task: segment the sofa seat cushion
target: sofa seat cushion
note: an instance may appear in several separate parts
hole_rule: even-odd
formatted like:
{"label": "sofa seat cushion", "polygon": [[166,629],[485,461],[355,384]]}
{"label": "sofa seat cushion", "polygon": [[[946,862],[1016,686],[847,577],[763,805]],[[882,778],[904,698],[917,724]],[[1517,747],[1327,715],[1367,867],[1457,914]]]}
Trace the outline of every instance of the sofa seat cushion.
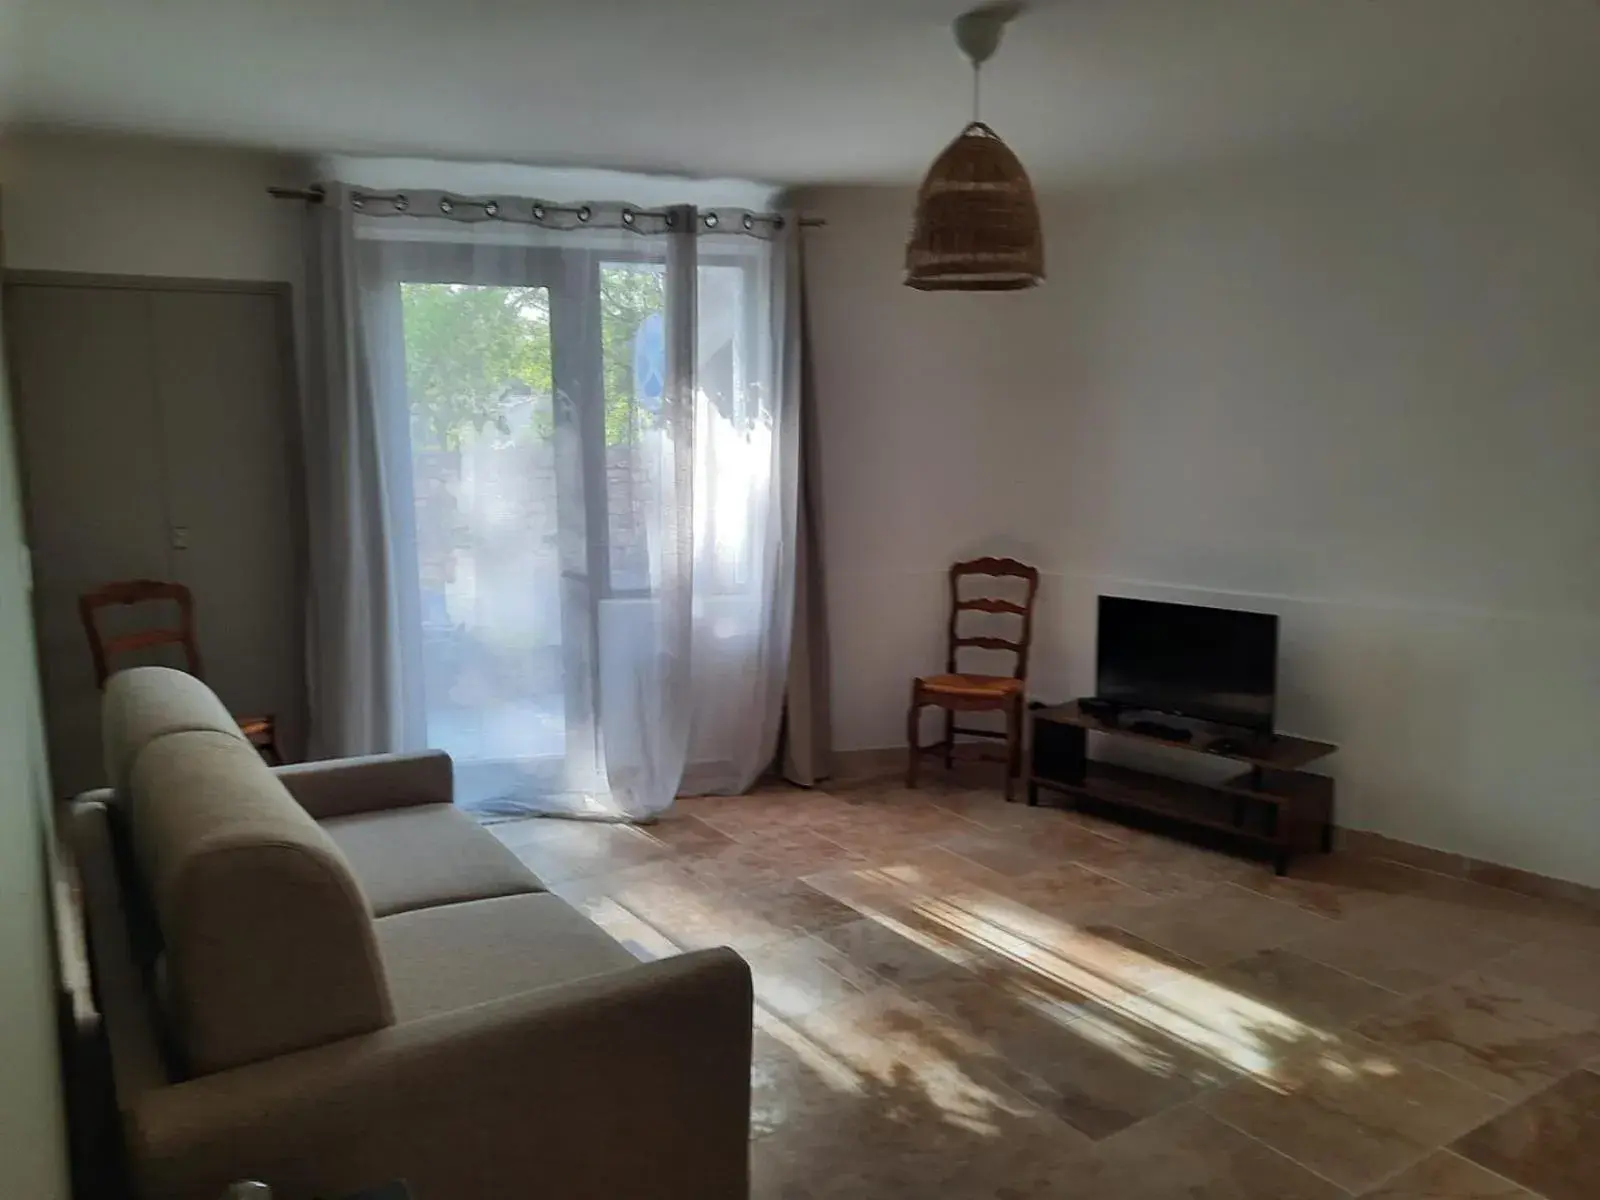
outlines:
{"label": "sofa seat cushion", "polygon": [[544,891],[543,884],[515,855],[465,813],[449,804],[424,804],[325,819],[320,824],[343,853],[378,918],[429,907],[487,898]]}
{"label": "sofa seat cushion", "polygon": [[523,992],[636,966],[635,957],[555,894],[538,894],[503,897],[417,910],[377,920],[377,937],[398,1022],[479,1004]]}

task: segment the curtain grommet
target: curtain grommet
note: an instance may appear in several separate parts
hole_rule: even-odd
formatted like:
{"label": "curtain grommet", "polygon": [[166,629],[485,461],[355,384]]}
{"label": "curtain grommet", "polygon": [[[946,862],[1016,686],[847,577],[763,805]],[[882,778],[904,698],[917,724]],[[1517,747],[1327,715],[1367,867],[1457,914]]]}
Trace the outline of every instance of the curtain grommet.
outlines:
{"label": "curtain grommet", "polygon": [[403,194],[396,194],[392,202],[395,209],[400,212],[407,212],[410,206],[407,196]]}
{"label": "curtain grommet", "polygon": [[491,218],[497,217],[499,212],[499,206],[497,202],[491,200],[483,204],[485,215]]}
{"label": "curtain grommet", "polygon": [[621,214],[621,220],[625,225],[632,226],[635,220],[635,215],[632,210],[624,209]]}
{"label": "curtain grommet", "polygon": [[707,228],[713,228],[717,227],[719,220],[718,213],[711,211],[704,214],[702,219]]}
{"label": "curtain grommet", "polygon": [[452,214],[454,210],[454,203],[447,197],[442,197],[439,202],[439,207],[441,212],[447,215]]}
{"label": "curtain grommet", "polygon": [[755,220],[753,216],[747,213],[743,218],[743,226],[746,231],[753,231],[755,224]]}
{"label": "curtain grommet", "polygon": [[592,212],[589,206],[586,205],[579,208],[576,215],[580,223],[586,223],[592,218]]}
{"label": "curtain grommet", "polygon": [[359,211],[363,210],[365,206],[365,199],[362,195],[356,194],[351,198],[351,205],[354,210]]}
{"label": "curtain grommet", "polygon": [[544,221],[546,214],[546,208],[541,204],[535,204],[532,208],[532,216],[537,221]]}

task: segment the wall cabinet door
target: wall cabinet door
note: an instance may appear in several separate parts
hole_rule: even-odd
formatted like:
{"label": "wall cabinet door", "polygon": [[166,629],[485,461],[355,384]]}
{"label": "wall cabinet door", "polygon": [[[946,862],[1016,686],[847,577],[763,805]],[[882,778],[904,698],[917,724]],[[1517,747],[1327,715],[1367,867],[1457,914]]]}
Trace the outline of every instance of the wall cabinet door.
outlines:
{"label": "wall cabinet door", "polygon": [[80,593],[113,579],[154,578],[184,582],[195,592],[199,642],[208,681],[234,713],[277,713],[290,753],[303,746],[304,706],[299,494],[286,296],[279,292],[27,284],[8,285],[5,308],[34,576],[34,601],[54,784],[60,795],[101,784],[99,698],[76,605]]}

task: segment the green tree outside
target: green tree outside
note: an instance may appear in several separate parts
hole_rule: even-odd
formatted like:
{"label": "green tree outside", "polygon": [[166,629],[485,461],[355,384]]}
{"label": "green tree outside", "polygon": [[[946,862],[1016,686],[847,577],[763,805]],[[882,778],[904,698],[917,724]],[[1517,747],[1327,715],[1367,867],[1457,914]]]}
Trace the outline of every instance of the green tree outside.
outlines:
{"label": "green tree outside", "polygon": [[[420,450],[456,450],[467,436],[492,427],[504,437],[512,436],[507,414],[516,402],[553,395],[549,293],[547,288],[410,283],[402,285],[406,365],[414,444]],[[600,310],[606,442],[609,447],[631,443],[648,417],[634,405],[634,342],[641,322],[664,305],[663,275],[657,267],[614,263],[600,268]],[[551,436],[547,407],[533,425],[534,437]]]}

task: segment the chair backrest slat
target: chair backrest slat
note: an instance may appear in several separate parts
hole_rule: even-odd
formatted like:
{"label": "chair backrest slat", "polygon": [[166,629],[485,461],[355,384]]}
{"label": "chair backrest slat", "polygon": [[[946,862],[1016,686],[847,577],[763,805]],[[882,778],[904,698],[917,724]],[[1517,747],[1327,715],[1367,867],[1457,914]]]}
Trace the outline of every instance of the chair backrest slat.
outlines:
{"label": "chair backrest slat", "polygon": [[[1015,655],[1014,679],[1026,679],[1031,643],[1034,605],[1039,585],[1039,573],[1036,568],[1009,558],[985,557],[953,564],[949,573],[951,605],[948,633],[947,671],[958,673],[958,651],[964,648],[1009,652]],[[1020,637],[1016,640],[990,635],[961,635],[960,618],[963,612],[976,612],[1021,618]],[[1023,603],[992,596],[962,598],[961,583],[965,578],[1021,579],[1027,588]]]}
{"label": "chair backrest slat", "polygon": [[[182,584],[151,580],[133,580],[108,583],[79,597],[79,611],[90,645],[97,685],[102,688],[111,673],[108,660],[111,656],[160,645],[176,644],[183,647],[188,674],[202,676],[202,664],[196,641],[193,598],[189,589]],[[101,635],[96,616],[100,609],[164,601],[177,606],[178,622],[176,626],[167,626],[108,637]]]}
{"label": "chair backrest slat", "polygon": [[956,607],[963,611],[977,611],[995,614],[1006,614],[1026,617],[1028,611],[1025,605],[994,598],[980,597],[958,601]]}
{"label": "chair backrest slat", "polygon": [[969,647],[1003,651],[1014,651],[1018,648],[1019,643],[1003,638],[988,636],[967,636],[955,638],[956,647]]}

